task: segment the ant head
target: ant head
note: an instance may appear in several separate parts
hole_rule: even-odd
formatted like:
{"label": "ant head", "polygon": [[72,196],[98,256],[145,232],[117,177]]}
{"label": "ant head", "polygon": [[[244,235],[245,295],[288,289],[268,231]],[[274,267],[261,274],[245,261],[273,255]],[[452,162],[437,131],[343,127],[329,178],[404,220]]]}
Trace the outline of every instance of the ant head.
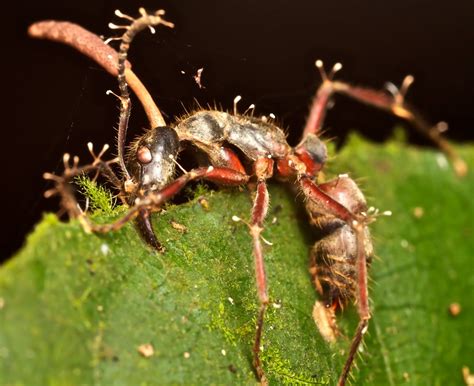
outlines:
{"label": "ant head", "polygon": [[321,170],[327,159],[327,149],[325,143],[318,138],[315,134],[309,133],[300,144],[296,146],[295,150],[295,154],[300,161],[305,164],[307,174],[315,175]]}
{"label": "ant head", "polygon": [[176,162],[175,159],[179,150],[179,140],[175,130],[167,126],[163,126],[150,130],[136,140],[131,146],[128,158],[128,162],[131,173],[135,180],[138,184],[139,190],[146,194],[147,192],[163,188],[171,179],[174,175]]}

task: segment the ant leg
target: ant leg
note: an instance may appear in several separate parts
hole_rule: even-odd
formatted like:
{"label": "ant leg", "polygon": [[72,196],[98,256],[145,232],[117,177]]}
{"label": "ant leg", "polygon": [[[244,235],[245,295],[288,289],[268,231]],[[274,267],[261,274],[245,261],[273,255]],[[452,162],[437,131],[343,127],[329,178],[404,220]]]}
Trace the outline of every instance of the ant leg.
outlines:
{"label": "ant leg", "polygon": [[46,172],[43,178],[54,181],[55,187],[44,193],[47,198],[57,194],[61,195],[62,206],[67,210],[71,217],[77,217],[87,232],[105,233],[118,230],[141,213],[141,211],[148,211],[154,208],[158,208],[181,190],[188,182],[198,179],[202,179],[221,184],[238,186],[247,183],[249,178],[246,174],[241,173],[230,168],[206,167],[194,169],[187,173],[182,175],[158,192],[153,192],[143,198],[138,198],[133,206],[120,218],[110,224],[97,224],[92,222],[80,209],[68,181],[76,175],[93,171],[98,169],[98,164],[87,165],[83,167],[77,167],[78,160],[75,156],[73,167],[69,165],[69,156],[65,154],[65,174],[62,176],[57,176]]}
{"label": "ant leg", "polygon": [[212,150],[207,152],[211,161],[212,165],[216,165],[224,167],[228,167],[245,174],[245,169],[240,160],[234,151],[227,147],[219,145],[216,145]]}
{"label": "ant leg", "polygon": [[443,121],[433,126],[426,121],[414,108],[405,102],[405,95],[414,80],[413,76],[409,75],[404,78],[400,90],[393,86],[393,95],[383,91],[362,87],[353,86],[342,82],[333,82],[333,91],[343,94],[363,103],[379,108],[407,121],[420,133],[432,141],[451,161],[457,175],[464,176],[467,172],[468,168],[466,163],[457,153],[447,140],[442,136],[441,132],[445,130],[447,126]]}
{"label": "ant leg", "polygon": [[262,385],[266,385],[267,381],[260,357],[261,344],[265,314],[269,301],[266,276],[264,264],[264,259],[260,237],[263,227],[263,223],[268,207],[269,202],[268,197],[268,193],[265,181],[259,181],[257,187],[257,194],[254,202],[254,206],[252,212],[252,221],[250,230],[253,241],[253,250],[255,262],[255,270],[258,296],[260,304],[257,316],[257,320],[255,337],[253,349],[254,357],[253,364],[258,377]]}
{"label": "ant leg", "polygon": [[322,60],[317,60],[315,64],[319,71],[322,78],[323,82],[319,87],[313,100],[309,115],[303,132],[302,139],[303,141],[310,134],[318,135],[321,132],[323,123],[330,98],[334,92],[332,79],[336,72],[338,72],[342,67],[341,63],[336,63],[332,68],[331,72],[327,74],[324,68]]}
{"label": "ant leg", "polygon": [[353,337],[349,352],[349,353],[338,381],[338,386],[343,386],[345,385],[357,352],[363,338],[363,335],[367,332],[370,318],[370,308],[368,299],[367,268],[367,257],[365,251],[365,241],[366,237],[365,232],[365,224],[354,220],[352,226],[356,234],[357,252],[357,258],[356,263],[358,298],[357,306],[358,308],[359,322]]}
{"label": "ant leg", "polygon": [[261,234],[264,228],[263,224],[267,214],[269,206],[269,195],[266,182],[272,176],[273,172],[274,160],[267,158],[260,158],[255,161],[254,170],[257,177],[257,181],[256,194],[254,200],[251,217],[251,223],[248,224],[253,242],[253,250],[257,291],[260,305],[257,316],[256,332],[253,349],[254,356],[253,363],[258,379],[263,386],[268,384],[260,357],[262,335],[265,315],[269,301],[266,275],[265,271],[263,249],[261,243]]}
{"label": "ant leg", "polygon": [[263,230],[263,222],[266,216],[269,205],[269,196],[265,179],[262,179],[257,182],[257,191],[252,211],[252,221],[250,225],[250,231],[253,241],[253,253],[254,255],[257,290],[260,305],[257,317],[256,331],[253,349],[254,357],[253,363],[259,380],[264,385],[267,383],[260,357],[260,351],[265,313],[269,302],[263,252],[261,242],[260,235]]}
{"label": "ant leg", "polygon": [[[176,194],[190,181],[196,179],[206,179],[217,183],[231,185],[240,185],[246,182],[249,178],[245,174],[230,168],[216,168],[211,166],[207,168],[201,168],[193,170],[181,176],[166,187],[160,192],[150,195],[153,201],[153,207],[158,207],[164,202],[170,199]],[[137,218],[138,225],[147,242],[156,249],[160,253],[164,252],[164,248],[155,236],[150,220],[151,209],[141,208]]]}
{"label": "ant leg", "polygon": [[[367,247],[370,242],[367,238],[366,226],[374,219],[363,214],[356,214],[352,212],[339,202],[326,193],[324,187],[317,186],[309,177],[303,176],[300,180],[301,187],[305,195],[314,205],[313,209],[316,213],[327,214],[337,217],[347,223],[352,229],[354,233],[356,242],[355,257],[356,285],[356,291],[359,320],[350,348],[349,352],[338,382],[338,386],[344,386],[355,358],[358,349],[367,330],[370,317],[370,310],[368,298],[367,271]],[[356,204],[361,200],[358,199],[353,202]],[[352,191],[348,190],[346,193],[350,195]]]}
{"label": "ant leg", "polygon": [[338,81],[333,81],[333,75],[343,67],[340,63],[336,63],[329,74],[326,74],[321,60],[316,60],[316,66],[321,74],[323,82],[317,91],[305,126],[302,139],[304,140],[310,134],[318,135],[321,131],[325,115],[330,97],[336,93],[340,93],[360,102],[386,111],[409,122],[416,130],[429,139],[452,161],[455,171],[460,176],[467,174],[467,166],[450,144],[441,135],[442,128],[445,128],[446,124],[440,123],[434,126],[430,125],[415,109],[405,102],[405,96],[410,86],[414,82],[414,77],[410,75],[405,77],[399,90],[392,85],[390,92],[363,87],[353,86],[347,83]]}

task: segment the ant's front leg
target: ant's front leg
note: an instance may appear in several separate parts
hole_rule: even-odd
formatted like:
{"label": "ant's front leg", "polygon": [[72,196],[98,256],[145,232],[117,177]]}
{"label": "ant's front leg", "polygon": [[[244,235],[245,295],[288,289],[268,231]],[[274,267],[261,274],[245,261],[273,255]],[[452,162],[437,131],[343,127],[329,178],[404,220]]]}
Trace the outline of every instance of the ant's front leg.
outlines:
{"label": "ant's front leg", "polygon": [[143,211],[151,211],[159,209],[162,205],[171,199],[185,187],[189,182],[201,179],[213,182],[222,185],[239,186],[247,183],[249,178],[247,175],[229,168],[208,166],[194,169],[180,176],[161,190],[151,192],[146,196],[142,198],[137,198],[134,205],[128,210],[126,214],[111,224],[94,224],[89,219],[84,218],[89,229],[94,232],[102,233],[106,233],[120,229],[124,225],[129,221],[133,219]]}

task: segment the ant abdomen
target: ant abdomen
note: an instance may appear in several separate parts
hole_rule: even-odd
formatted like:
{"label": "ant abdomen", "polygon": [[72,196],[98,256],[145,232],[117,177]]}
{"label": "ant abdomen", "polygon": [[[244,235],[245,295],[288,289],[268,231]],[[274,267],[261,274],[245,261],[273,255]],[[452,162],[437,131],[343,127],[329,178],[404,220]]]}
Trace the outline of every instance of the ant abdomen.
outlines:
{"label": "ant abdomen", "polygon": [[[356,232],[350,224],[336,217],[319,205],[310,200],[307,205],[311,221],[321,231],[321,237],[310,251],[311,271],[316,288],[321,297],[325,307],[341,308],[356,297],[357,291],[357,272],[356,261],[358,248]],[[321,190],[347,208],[355,215],[359,215],[367,211],[366,201],[361,191],[353,180],[344,175],[319,186]],[[364,248],[367,264],[370,264],[373,249],[369,229],[365,226]]]}

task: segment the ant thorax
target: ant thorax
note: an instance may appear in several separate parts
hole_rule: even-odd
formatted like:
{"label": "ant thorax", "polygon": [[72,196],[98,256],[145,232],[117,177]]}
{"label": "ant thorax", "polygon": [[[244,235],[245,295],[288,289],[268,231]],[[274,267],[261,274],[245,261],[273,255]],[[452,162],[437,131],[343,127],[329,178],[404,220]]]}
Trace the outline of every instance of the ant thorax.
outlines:
{"label": "ant thorax", "polygon": [[259,158],[268,157],[277,159],[283,158],[289,154],[291,149],[286,140],[286,136],[282,129],[270,122],[256,117],[245,115],[235,115],[225,112],[214,110],[202,110],[180,120],[176,125],[176,130],[180,138],[191,142],[196,146],[207,152],[217,151],[220,146],[225,142],[234,146],[240,150],[248,159],[253,161]]}

